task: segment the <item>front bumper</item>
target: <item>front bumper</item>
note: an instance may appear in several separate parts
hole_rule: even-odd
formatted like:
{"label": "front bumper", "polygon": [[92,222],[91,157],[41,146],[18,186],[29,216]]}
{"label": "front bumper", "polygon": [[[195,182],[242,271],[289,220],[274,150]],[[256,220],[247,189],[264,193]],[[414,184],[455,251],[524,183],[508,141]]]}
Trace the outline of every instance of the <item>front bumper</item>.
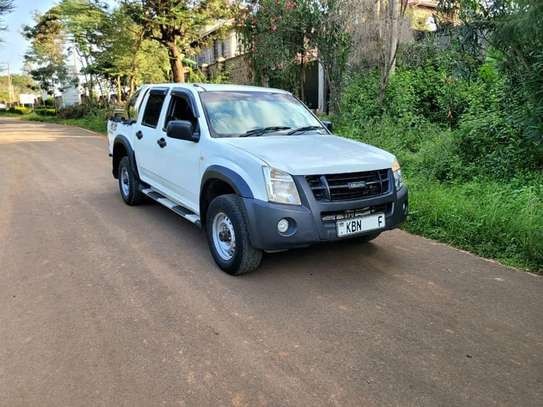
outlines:
{"label": "front bumper", "polygon": [[[312,192],[306,182],[304,177],[294,177],[300,194],[302,205],[298,206],[273,203],[249,198],[242,198],[248,219],[249,232],[252,245],[257,248],[267,250],[279,250],[307,246],[314,243],[347,239],[353,236],[339,238],[337,235],[335,218],[343,216],[348,217],[361,213],[384,212],[386,220],[386,227],[380,231],[388,230],[396,228],[405,220],[408,212],[408,191],[404,185],[398,192],[394,188],[388,193],[375,197],[364,199],[332,202],[315,200]],[[287,218],[291,226],[284,235],[277,231],[277,224],[282,218]],[[375,230],[355,235],[359,236],[375,233]]]}

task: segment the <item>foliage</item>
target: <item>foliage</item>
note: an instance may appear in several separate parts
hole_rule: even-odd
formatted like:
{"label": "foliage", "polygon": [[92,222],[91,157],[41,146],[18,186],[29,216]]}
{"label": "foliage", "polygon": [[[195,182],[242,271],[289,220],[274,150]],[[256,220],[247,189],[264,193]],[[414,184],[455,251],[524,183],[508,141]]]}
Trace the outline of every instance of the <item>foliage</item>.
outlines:
{"label": "foliage", "polygon": [[63,119],[78,119],[82,118],[91,114],[95,110],[87,104],[79,104],[81,105],[76,105],[59,109],[57,113],[58,118]]}
{"label": "foliage", "polygon": [[[11,75],[11,82],[15,100],[18,100],[19,94],[24,93],[32,93],[36,89],[34,82],[30,76],[21,74],[22,75]],[[4,102],[9,100],[8,78],[7,74],[0,77],[0,101]]]}
{"label": "foliage", "polygon": [[55,108],[43,107],[36,107],[34,110],[34,111],[37,115],[46,116],[54,116],[58,113],[57,112]]}
{"label": "foliage", "polygon": [[543,180],[539,158],[531,140],[525,137],[523,124],[516,119],[516,112],[525,108],[527,100],[511,91],[509,77],[492,49],[483,54],[469,50],[461,39],[462,31],[444,39],[438,35],[403,49],[399,56],[397,70],[391,78],[382,103],[379,99],[379,73],[377,69],[364,71],[350,77],[342,98],[342,113],[337,119],[339,133],[379,146],[397,155],[410,185],[411,215],[405,229],[462,247],[507,263],[537,270],[543,269],[542,247],[543,219]]}
{"label": "foliage", "polygon": [[24,26],[23,31],[26,39],[30,41],[31,49],[25,55],[25,63],[29,66],[31,66],[30,73],[33,79],[38,82],[41,88],[48,93],[52,95],[55,88],[64,85],[68,80],[65,58],[64,44],[66,39],[61,18],[61,11],[58,6],[54,6],[43,14],[35,17],[36,23],[34,26]]}
{"label": "foliage", "polygon": [[351,4],[351,0],[321,0],[321,13],[320,18],[315,30],[312,34],[312,43],[318,51],[318,58],[324,69],[329,90],[329,107],[332,113],[339,112],[341,95],[341,91],[344,84],[344,77],[347,69],[347,65],[352,46],[352,41],[351,34],[346,31],[346,28],[350,11],[348,6],[355,5],[355,3]]}
{"label": "foliage", "polygon": [[77,126],[104,134],[107,132],[107,118],[111,112],[105,109],[94,109],[83,117],[77,118],[61,118],[57,116],[47,116],[39,115],[34,113],[24,116],[25,120],[53,123]]}
{"label": "foliage", "polygon": [[346,0],[253,0],[243,9],[238,17],[238,26],[242,35],[242,41],[254,73],[254,79],[257,84],[268,84],[293,91],[304,100],[305,64],[318,59],[323,65],[330,88],[333,107],[337,107],[341,84],[346,67],[351,43],[350,37],[345,30],[345,19],[340,7]]}
{"label": "foliage", "polygon": [[78,57],[82,64],[81,73],[87,78],[84,85],[88,87],[89,102],[94,103],[94,88],[96,84],[100,89],[100,93],[104,94],[101,82],[96,80],[97,71],[95,63],[97,55],[105,46],[107,39],[111,37],[112,21],[107,12],[107,5],[97,0],[62,0],[58,6],[63,31],[67,34],[72,45],[71,50]]}
{"label": "foliage", "polygon": [[185,82],[184,74],[183,59],[195,51],[193,50],[201,45],[203,41],[209,41],[222,33],[220,28],[204,38],[204,28],[217,24],[224,26],[224,21],[231,17],[232,8],[228,0],[126,0],[127,10],[134,21],[143,28],[143,37],[157,41],[165,47],[168,52],[173,82]]}
{"label": "foliage", "polygon": [[0,31],[5,29],[5,28],[2,24],[2,22],[1,17],[6,14],[10,13],[14,8],[13,0],[0,0]]}
{"label": "foliage", "polygon": [[474,39],[480,51],[480,43],[492,48],[497,67],[504,75],[508,93],[512,98],[523,101],[513,106],[511,118],[515,125],[522,128],[523,135],[538,155],[539,162],[543,165],[543,31],[540,26],[543,19],[543,2],[532,0],[498,0],[483,2],[478,2],[471,0],[441,0],[441,7],[445,10],[454,10],[458,15],[468,36]]}
{"label": "foliage", "polygon": [[[128,99],[138,85],[144,81],[151,82],[162,82],[168,79],[169,64],[166,50],[154,41],[143,38],[144,28],[132,20],[129,15],[129,5],[122,3],[110,11],[106,2],[95,0],[63,0],[36,18],[36,24],[24,28],[25,35],[32,45],[25,56],[32,77],[39,82],[41,88],[52,94],[54,90],[78,83],[78,74],[84,75],[87,98],[92,103],[96,103],[95,88],[99,88],[101,95],[107,95],[114,89],[118,101]],[[75,72],[75,60],[82,68],[80,72]]]}
{"label": "foliage", "polygon": [[24,115],[29,113],[33,110],[32,109],[27,107],[21,106],[13,106],[8,109],[7,112],[10,113],[18,115]]}
{"label": "foliage", "polygon": [[270,82],[275,86],[293,90],[302,100],[305,79],[304,74],[304,68],[310,57],[310,38],[320,21],[320,11],[318,2],[310,0],[256,0],[249,2],[247,8],[242,10],[239,23],[245,48],[249,51],[248,55],[254,71],[256,84]]}

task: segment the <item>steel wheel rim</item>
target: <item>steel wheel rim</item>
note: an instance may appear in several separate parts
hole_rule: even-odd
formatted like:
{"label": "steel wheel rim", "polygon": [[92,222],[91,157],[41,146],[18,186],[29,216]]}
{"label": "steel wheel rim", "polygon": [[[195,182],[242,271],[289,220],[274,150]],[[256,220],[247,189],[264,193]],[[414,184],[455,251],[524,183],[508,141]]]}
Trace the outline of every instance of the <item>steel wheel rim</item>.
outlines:
{"label": "steel wheel rim", "polygon": [[236,246],[235,231],[232,223],[228,216],[224,212],[219,212],[214,217],[212,225],[212,235],[214,246],[216,251],[223,260],[229,261],[234,257]]}
{"label": "steel wheel rim", "polygon": [[123,195],[126,197],[128,196],[130,191],[130,187],[129,183],[130,183],[128,171],[126,167],[121,168],[121,187]]}

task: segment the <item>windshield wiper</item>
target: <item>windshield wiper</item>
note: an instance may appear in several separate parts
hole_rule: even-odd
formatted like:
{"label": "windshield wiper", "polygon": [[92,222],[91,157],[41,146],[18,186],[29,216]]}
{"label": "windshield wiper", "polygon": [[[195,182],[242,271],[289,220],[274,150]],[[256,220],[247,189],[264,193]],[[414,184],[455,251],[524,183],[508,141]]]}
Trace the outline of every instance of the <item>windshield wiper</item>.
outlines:
{"label": "windshield wiper", "polygon": [[300,132],[303,132],[312,130],[323,129],[321,126],[312,125],[310,126],[306,126],[294,129],[288,132],[287,134],[290,135]]}
{"label": "windshield wiper", "polygon": [[268,133],[282,130],[286,130],[290,129],[290,127],[282,126],[268,126],[270,127],[258,128],[252,129],[240,135],[239,137],[258,136]]}

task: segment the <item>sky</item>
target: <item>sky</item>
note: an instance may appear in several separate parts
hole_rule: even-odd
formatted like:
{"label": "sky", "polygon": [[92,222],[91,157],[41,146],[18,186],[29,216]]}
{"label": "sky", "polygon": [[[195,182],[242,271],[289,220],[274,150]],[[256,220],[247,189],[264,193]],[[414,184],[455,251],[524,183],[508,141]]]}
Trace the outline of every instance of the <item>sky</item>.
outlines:
{"label": "sky", "polygon": [[8,30],[0,33],[3,42],[0,46],[0,67],[4,72],[9,63],[11,73],[21,73],[23,65],[23,57],[28,45],[21,33],[23,25],[30,25],[33,21],[33,15],[35,11],[44,12],[57,2],[54,0],[15,0],[15,10],[4,17],[4,25],[7,25]]}

